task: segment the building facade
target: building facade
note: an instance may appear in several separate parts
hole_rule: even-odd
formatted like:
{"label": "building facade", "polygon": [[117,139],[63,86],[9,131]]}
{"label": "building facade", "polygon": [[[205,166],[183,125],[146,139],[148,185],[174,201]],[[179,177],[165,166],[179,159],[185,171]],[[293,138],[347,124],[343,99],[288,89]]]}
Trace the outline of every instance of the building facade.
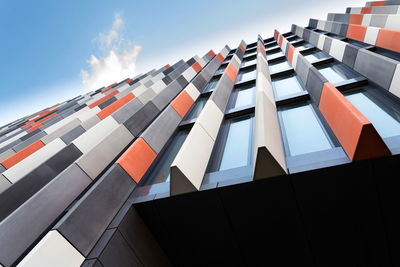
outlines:
{"label": "building facade", "polygon": [[211,51],[202,57],[196,56],[88,93],[12,122],[0,128],[0,265],[5,266],[246,266],[263,265],[282,266],[400,266],[400,217],[397,211],[400,200],[398,175],[400,138],[400,0],[368,2],[365,7],[351,7],[342,14],[329,13],[326,20],[310,19],[308,27],[293,25],[289,32],[276,31],[267,40],[260,36],[252,44],[241,41],[236,48],[225,47],[217,54]]}

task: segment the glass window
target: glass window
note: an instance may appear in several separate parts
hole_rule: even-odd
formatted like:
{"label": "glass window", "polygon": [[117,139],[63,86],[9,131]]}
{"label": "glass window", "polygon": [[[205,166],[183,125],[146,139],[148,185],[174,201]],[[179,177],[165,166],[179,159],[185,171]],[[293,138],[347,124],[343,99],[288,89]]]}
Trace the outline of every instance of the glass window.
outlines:
{"label": "glass window", "polygon": [[208,97],[203,97],[199,98],[196,102],[192,107],[186,116],[184,120],[191,120],[197,118],[200,114],[206,103],[209,97],[207,96]]}
{"label": "glass window", "polygon": [[296,48],[300,51],[313,47],[314,47],[313,45],[308,43],[305,43],[299,46],[296,46]]}
{"label": "glass window", "polygon": [[329,55],[326,53],[322,51],[319,51],[317,52],[303,56],[311,63],[313,63],[323,59],[329,58]]}
{"label": "glass window", "polygon": [[283,71],[288,69],[292,67],[290,66],[288,61],[284,61],[282,62],[281,62],[274,64],[269,65],[269,68],[271,73],[275,73]]}
{"label": "glass window", "polygon": [[218,75],[223,73],[227,66],[226,64],[222,65],[217,69],[217,70],[214,75]]}
{"label": "glass window", "polygon": [[230,107],[232,108],[236,108],[249,106],[254,104],[254,97],[255,85],[248,85],[246,86],[240,87],[235,89],[231,96],[232,98],[231,104]]}
{"label": "glass window", "polygon": [[188,129],[177,132],[172,141],[162,155],[159,162],[158,162],[149,175],[149,180],[145,183],[150,184],[154,184],[158,183],[167,182],[170,180],[170,167],[172,163],[179,151],[187,136],[191,129]]}
{"label": "glass window", "polygon": [[276,98],[280,98],[292,95],[301,92],[305,91],[304,90],[301,84],[295,75],[291,75],[293,76],[285,77],[273,80],[272,83],[274,90],[274,91]]}
{"label": "glass window", "polygon": [[249,70],[244,70],[240,71],[237,77],[236,83],[237,82],[242,82],[254,79],[256,78],[256,71],[255,69],[251,69]]}
{"label": "glass window", "polygon": [[[394,118],[383,109],[383,104],[381,107],[376,103],[380,103],[371,96],[368,96],[362,92],[355,92],[348,94],[347,93],[346,98],[370,121],[371,121],[375,128],[381,136],[382,138],[386,138],[394,136],[400,135],[400,126],[399,121]],[[396,114],[399,118],[400,114]]]}
{"label": "glass window", "polygon": [[319,72],[330,82],[333,84],[345,81],[354,78],[361,76],[343,64],[331,63],[332,64],[324,65],[318,68]]}
{"label": "glass window", "polygon": [[252,57],[248,59],[247,59],[242,62],[241,67],[246,67],[257,63],[257,60],[255,56],[254,58]]}
{"label": "glass window", "polygon": [[212,78],[205,88],[203,92],[209,92],[211,91],[216,87],[219,80],[219,78],[217,79],[214,78],[213,80]]}
{"label": "glass window", "polygon": [[269,54],[269,56],[267,53],[267,60],[269,60],[276,59],[276,58],[284,56],[283,52],[281,51],[278,52],[273,54]]}
{"label": "glass window", "polygon": [[289,155],[294,156],[302,154],[325,150],[333,147],[328,136],[322,126],[313,108],[310,104],[301,104],[303,105],[283,108],[279,111],[282,120],[285,138],[284,138],[288,149]]}
{"label": "glass window", "polygon": [[220,171],[234,168],[246,166],[250,164],[251,156],[251,149],[252,127],[252,118],[246,118],[234,120],[230,123],[228,133],[222,155],[221,162],[219,168]]}

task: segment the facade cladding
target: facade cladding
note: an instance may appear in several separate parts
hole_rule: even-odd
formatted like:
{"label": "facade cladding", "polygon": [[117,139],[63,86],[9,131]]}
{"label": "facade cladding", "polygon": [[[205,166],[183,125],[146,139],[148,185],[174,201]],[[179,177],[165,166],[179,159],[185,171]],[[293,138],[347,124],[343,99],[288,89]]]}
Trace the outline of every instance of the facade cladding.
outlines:
{"label": "facade cladding", "polygon": [[284,33],[275,30],[273,37],[246,44],[243,40],[235,50],[225,46],[218,55],[211,51],[202,57],[196,56],[80,96],[5,125],[0,132],[0,265],[5,266],[222,266],[230,265],[313,266],[400,266],[400,217],[397,212],[400,201],[398,172],[400,145],[400,24],[400,1],[377,1],[360,8],[348,8],[345,14],[329,14],[326,21],[310,19],[308,27],[293,25],[290,32]]}

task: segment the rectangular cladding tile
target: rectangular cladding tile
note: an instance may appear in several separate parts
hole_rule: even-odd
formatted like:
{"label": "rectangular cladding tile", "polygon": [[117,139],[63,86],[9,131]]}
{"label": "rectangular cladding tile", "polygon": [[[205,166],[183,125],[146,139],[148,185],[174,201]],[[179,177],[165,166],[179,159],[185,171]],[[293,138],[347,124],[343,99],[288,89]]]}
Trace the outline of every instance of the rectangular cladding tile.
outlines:
{"label": "rectangular cladding tile", "polygon": [[49,226],[81,193],[92,181],[77,165],[73,164],[54,179],[45,187],[33,196],[18,209],[5,219],[0,225],[0,244],[10,244],[3,247],[0,251],[0,263],[5,266],[11,266],[46,230]]}
{"label": "rectangular cladding tile", "polygon": [[346,153],[351,160],[360,160],[391,155],[390,151],[385,144],[369,120],[345,98],[345,96],[340,92],[330,83],[326,82],[324,85],[319,106],[319,108],[324,117],[338,139]]}

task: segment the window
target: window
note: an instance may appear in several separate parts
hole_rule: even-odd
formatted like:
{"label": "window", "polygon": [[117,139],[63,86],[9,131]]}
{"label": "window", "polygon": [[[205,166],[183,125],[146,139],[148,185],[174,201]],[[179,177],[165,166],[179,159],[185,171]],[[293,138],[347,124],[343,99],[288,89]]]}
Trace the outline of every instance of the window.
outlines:
{"label": "window", "polygon": [[257,61],[256,57],[250,57],[250,58],[243,60],[243,63],[242,61],[241,67],[245,67],[256,64],[257,62]]}
{"label": "window", "polygon": [[326,59],[330,57],[328,54],[322,51],[318,51],[304,56],[310,63],[313,63],[319,61],[323,59]]}
{"label": "window", "polygon": [[250,165],[252,157],[253,127],[253,115],[247,115],[237,118],[229,119],[225,121],[222,127],[208,168],[208,172],[212,172],[225,171],[231,169]]}
{"label": "window", "polygon": [[231,95],[230,104],[230,108],[237,108],[244,107],[252,105],[254,105],[254,101],[255,95],[254,96],[255,90],[255,86],[253,83],[252,85],[248,85],[239,87],[234,90]]}
{"label": "window", "polygon": [[389,114],[389,109],[375,97],[374,97],[366,91],[357,91],[346,94],[346,98],[370,121],[372,122],[375,128],[381,136],[383,138],[387,138],[395,136],[400,135],[400,125],[399,123],[400,113],[391,109],[390,110],[392,114]]}
{"label": "window", "polygon": [[282,62],[281,62],[269,65],[269,68],[271,73],[276,73],[284,71],[291,68],[291,67],[288,62],[289,61],[284,61]]}
{"label": "window", "polygon": [[271,47],[266,47],[265,46],[266,50],[267,53],[272,50],[280,48],[278,45],[275,45]]}
{"label": "window", "polygon": [[319,72],[330,82],[333,84],[335,84],[349,80],[354,78],[361,77],[358,73],[355,72],[351,69],[343,64],[337,63],[330,63],[332,64],[323,65],[320,67],[318,67]]}
{"label": "window", "polygon": [[325,150],[330,149],[334,146],[316,114],[314,109],[311,104],[302,104],[298,105],[281,108],[278,113],[281,119],[283,136],[284,136],[285,148],[287,155],[294,156],[302,154]]}
{"label": "window", "polygon": [[310,48],[315,47],[311,44],[307,43],[303,43],[302,45],[298,46],[295,47],[300,51]]}
{"label": "window", "polygon": [[255,52],[256,52],[256,49],[258,48],[250,48],[251,49],[247,49],[245,52],[245,54],[246,56]]}
{"label": "window", "polygon": [[204,89],[203,92],[209,92],[213,90],[214,90],[215,86],[216,87],[219,80],[219,78],[214,78],[210,80],[210,81]]}
{"label": "window", "polygon": [[238,82],[242,82],[252,80],[256,78],[256,72],[255,68],[251,68],[253,69],[243,70],[241,70],[238,74],[236,81],[238,84]]}
{"label": "window", "polygon": [[278,52],[273,54],[269,54],[269,56],[267,53],[267,60],[271,60],[284,56],[283,52],[281,51]]}
{"label": "window", "polygon": [[190,120],[197,118],[200,114],[206,103],[209,97],[210,96],[205,96],[207,97],[203,97],[199,98],[186,115],[184,119],[185,121]]}
{"label": "window", "polygon": [[298,79],[296,75],[290,75],[292,76],[287,76],[273,80],[272,83],[275,95],[275,98],[281,98],[296,94],[305,91]]}
{"label": "window", "polygon": [[214,74],[214,76],[217,75],[222,74],[226,68],[227,66],[227,64],[224,64],[220,66]]}
{"label": "window", "polygon": [[149,179],[147,180],[146,184],[154,184],[166,182],[170,181],[170,167],[173,161],[178,153],[188,134],[191,129],[188,129],[177,132],[170,143],[166,149],[163,153],[156,165],[152,170],[149,175]]}

